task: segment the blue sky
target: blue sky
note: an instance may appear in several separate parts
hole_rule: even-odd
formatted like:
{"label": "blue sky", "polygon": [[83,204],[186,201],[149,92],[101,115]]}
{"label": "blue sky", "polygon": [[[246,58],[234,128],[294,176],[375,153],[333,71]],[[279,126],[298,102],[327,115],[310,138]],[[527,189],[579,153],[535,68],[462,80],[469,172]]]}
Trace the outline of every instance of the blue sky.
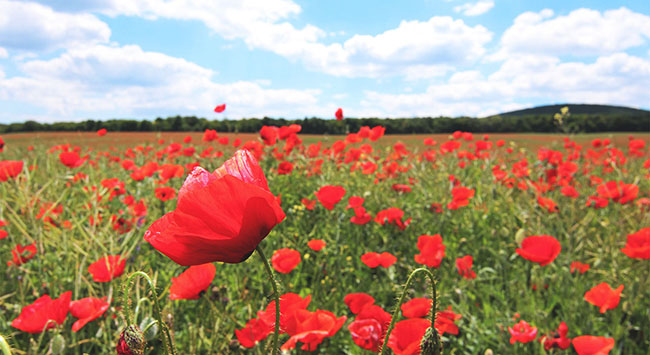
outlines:
{"label": "blue sky", "polygon": [[[650,110],[650,1],[517,1],[513,0],[341,1],[253,0],[232,1],[204,0],[74,0],[12,1],[0,0],[0,123],[34,120],[43,122],[117,118],[151,119],[179,114],[211,118],[274,117],[297,118],[312,116],[331,118],[339,106],[347,117],[481,116],[538,105],[570,102],[623,105]],[[227,103],[226,111],[218,115],[211,110],[218,104]]]}

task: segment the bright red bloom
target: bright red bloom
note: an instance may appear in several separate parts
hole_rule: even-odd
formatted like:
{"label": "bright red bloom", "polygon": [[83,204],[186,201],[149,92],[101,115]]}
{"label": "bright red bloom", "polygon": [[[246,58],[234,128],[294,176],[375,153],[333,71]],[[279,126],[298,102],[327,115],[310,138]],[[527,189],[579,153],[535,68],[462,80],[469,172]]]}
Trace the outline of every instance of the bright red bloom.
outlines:
{"label": "bright red bloom", "polygon": [[70,290],[60,295],[58,299],[51,299],[49,295],[44,295],[39,298],[30,305],[23,307],[19,316],[11,322],[11,326],[18,329],[32,334],[41,333],[43,330],[55,327],[54,322],[47,322],[51,320],[60,325],[64,322],[69,310],[72,293]]}
{"label": "bright red bloom", "polygon": [[308,247],[317,252],[321,250],[326,246],[326,242],[320,239],[312,239],[307,243],[308,245]]}
{"label": "bright red bloom", "polygon": [[285,162],[280,163],[278,167],[278,174],[283,175],[290,175],[293,169],[294,168],[292,163],[287,161],[283,161]]}
{"label": "bright red bloom", "polygon": [[12,250],[13,261],[7,262],[7,266],[15,265],[18,266],[23,264],[34,257],[37,253],[36,242],[35,242],[30,245],[23,246],[19,244]]}
{"label": "bright red bloom", "polygon": [[188,266],[217,261],[232,263],[238,263],[247,259],[275,225],[281,222],[285,216],[274,195],[270,192],[263,172],[250,152],[243,150],[238,150],[234,157],[227,161],[212,174],[199,167],[195,168],[187,178],[178,194],[176,210],[168,213],[152,224],[144,237],[151,245],[180,265]]}
{"label": "bright red bloom", "polygon": [[108,282],[115,278],[119,277],[123,273],[125,266],[126,259],[124,259],[119,255],[108,255],[91,264],[88,268],[88,272],[91,273],[95,282]]}
{"label": "bright red bloom", "polygon": [[3,141],[2,137],[0,137],[0,152],[3,152],[3,149],[5,145],[4,139]]}
{"label": "bright red bloom", "polygon": [[424,318],[429,312],[431,308],[432,304],[432,300],[427,298],[414,298],[406,302],[401,305],[401,309],[404,317],[409,318]]}
{"label": "bright red bloom", "polygon": [[351,217],[350,220],[351,222],[359,225],[363,225],[369,222],[372,218],[372,216],[368,213],[366,211],[364,207],[356,207],[355,209],[354,207],[355,216]]}
{"label": "bright red bloom", "polygon": [[267,323],[260,319],[255,318],[248,321],[243,329],[236,329],[235,332],[237,339],[241,345],[247,348],[251,348],[255,346],[258,342],[264,339],[273,331],[273,327],[269,327]]}
{"label": "bright red bloom", "polygon": [[365,201],[366,200],[362,197],[356,196],[350,196],[348,200],[348,204],[346,207],[346,209],[361,207]]}
{"label": "bright red bloom", "polygon": [[345,117],[343,117],[343,113],[342,108],[338,108],[335,113],[336,120],[341,120]]}
{"label": "bright red bloom", "polygon": [[537,328],[533,327],[523,320],[519,320],[521,321],[512,327],[507,327],[511,335],[510,342],[512,345],[516,342],[527,343],[536,339],[537,333]]}
{"label": "bright red bloom", "polygon": [[350,324],[349,323],[348,329],[350,332],[353,340],[359,347],[377,353],[380,345],[381,345],[383,330],[382,325],[377,320],[370,318],[366,319],[357,319]]}
{"label": "bright red bloom", "polygon": [[72,316],[79,319],[72,325],[72,331],[76,332],[88,323],[100,317],[109,308],[109,304],[106,300],[106,296],[102,298],[97,298],[89,297],[70,302],[70,312]]}
{"label": "bright red bloom", "polygon": [[556,203],[551,199],[542,196],[538,196],[537,200],[539,205],[546,210],[551,213],[558,212],[559,210]]}
{"label": "bright red bloom", "polygon": [[544,336],[539,340],[544,344],[544,349],[548,351],[556,347],[564,350],[569,348],[571,344],[571,339],[566,337],[568,333],[568,327],[565,322],[561,322],[556,332],[549,336]]}
{"label": "bright red bloom", "polygon": [[225,111],[226,106],[225,102],[224,104],[218,105],[214,108],[214,112],[219,113],[221,113]]}
{"label": "bright red bloom", "polygon": [[346,190],[341,186],[337,186],[327,185],[320,188],[318,192],[315,193],[318,199],[325,208],[329,210],[333,209],[335,204],[336,204],[342,199],[346,192]]}
{"label": "bright red bloom", "polygon": [[155,190],[155,197],[162,201],[166,201],[172,199],[176,196],[176,191],[174,188],[167,186],[163,186],[165,187],[157,187]]}
{"label": "bright red bloom", "polygon": [[406,221],[402,221],[402,217],[404,216],[404,211],[396,207],[392,207],[378,212],[374,220],[376,222],[382,225],[389,224],[395,224],[401,230],[403,230],[410,224],[411,218],[407,219]]}
{"label": "bright red bloom", "polygon": [[472,270],[473,258],[471,255],[467,255],[456,259],[456,264],[459,274],[465,278],[470,279],[476,279],[476,273]]}
{"label": "bright red bloom", "polygon": [[410,186],[405,184],[393,184],[392,187],[392,189],[398,192],[405,193],[411,192],[412,190]]}
{"label": "bright red bloom", "polygon": [[631,258],[650,259],[650,227],[646,227],[638,231],[638,232],[627,235],[627,241],[625,247],[621,251]]}
{"label": "bright red bloom", "polygon": [[269,145],[268,146],[276,144],[278,138],[279,132],[278,128],[273,126],[263,126],[260,131],[260,135],[265,145]]}
{"label": "bright red bloom", "polygon": [[283,249],[276,250],[273,254],[271,260],[272,265],[275,270],[281,273],[288,273],[292,271],[301,261],[301,257],[300,252],[289,248],[281,248]]}
{"label": "bright red bloom", "polygon": [[388,268],[396,262],[397,258],[388,252],[384,252],[381,254],[374,252],[369,252],[361,256],[361,261],[367,266],[371,268],[375,268],[381,265],[383,267]]}
{"label": "bright red bloom", "polygon": [[420,354],[420,343],[426,331],[431,325],[431,321],[421,318],[411,318],[397,322],[390,335],[387,346],[397,355],[413,355]]}
{"label": "bright red bloom", "polygon": [[620,285],[617,289],[613,290],[607,283],[603,282],[585,293],[584,298],[588,302],[600,308],[600,313],[605,313],[606,310],[616,308],[618,305],[620,300],[620,296],[625,285]]}
{"label": "bright red bloom", "polygon": [[547,235],[533,235],[535,236],[530,236],[524,239],[522,243],[522,248],[517,248],[516,251],[521,257],[530,261],[538,263],[542,266],[545,266],[553,261],[561,251],[561,245],[554,237]]}
{"label": "bright red bloom", "polygon": [[585,264],[578,261],[575,261],[571,263],[570,268],[570,272],[573,273],[577,270],[580,274],[584,274],[586,271],[590,269],[590,265],[589,264]]}
{"label": "bright red bloom", "polygon": [[101,129],[100,129],[96,132],[98,136],[103,136],[107,134],[107,129],[103,128]]}
{"label": "bright red bloom", "polygon": [[445,246],[443,243],[442,237],[438,234],[434,235],[422,235],[418,237],[417,247],[420,251],[420,254],[415,255],[414,259],[417,263],[431,267],[439,267],[443,257],[445,256]]}
{"label": "bright red bloom", "polygon": [[6,181],[10,178],[16,177],[22,170],[24,165],[23,161],[10,161],[0,161],[0,182]]}
{"label": "bright red bloom", "polygon": [[216,272],[216,268],[214,264],[210,263],[191,266],[177,277],[172,277],[172,284],[169,290],[170,294],[169,298],[173,300],[178,299],[199,299],[200,293],[208,288],[214,279]]}
{"label": "bright red bloom", "polygon": [[310,200],[306,198],[303,198],[301,201],[307,210],[312,210],[315,208],[316,200]]}
{"label": "bright red bloom", "polygon": [[202,140],[205,142],[210,142],[217,139],[218,137],[218,133],[214,130],[206,129],[202,138]]}
{"label": "bright red bloom", "polygon": [[282,350],[294,349],[298,341],[303,343],[302,350],[312,351],[316,349],[319,344],[327,337],[331,337],[340,329],[348,318],[344,316],[338,318],[331,312],[323,310],[319,310],[312,312],[302,309],[296,311],[289,322],[291,323],[287,330],[287,334],[291,335],[290,339],[281,346]]}
{"label": "bright red bloom", "polygon": [[446,310],[438,312],[435,322],[434,326],[438,331],[441,336],[447,333],[455,335],[458,335],[459,331],[458,326],[454,323],[458,320],[463,316],[452,311],[452,307],[450,305]]}
{"label": "bright red bloom", "polygon": [[70,168],[76,168],[81,166],[86,160],[85,158],[81,158],[76,152],[63,152],[59,154],[59,158],[61,162],[61,163]]}
{"label": "bright red bloom", "polygon": [[363,310],[366,306],[374,304],[375,301],[373,297],[365,293],[362,292],[358,293],[353,293],[346,295],[344,299],[344,303],[348,306],[353,314],[357,314]]}
{"label": "bright red bloom", "polygon": [[453,197],[451,202],[447,204],[447,208],[452,210],[469,205],[469,201],[475,194],[475,190],[464,187],[454,187],[452,190],[452,195]]}
{"label": "bright red bloom", "polygon": [[613,348],[615,344],[615,340],[612,338],[601,337],[588,335],[584,335],[573,338],[572,344],[578,355],[607,355]]}
{"label": "bright red bloom", "polygon": [[606,183],[598,186],[597,191],[601,197],[610,199],[621,204],[625,204],[632,201],[637,198],[638,194],[638,186],[633,184],[626,184],[622,181],[617,182],[615,181],[610,181]]}
{"label": "bright red bloom", "polygon": [[579,194],[577,190],[572,186],[566,185],[568,186],[564,186],[561,190],[561,192],[564,196],[572,198],[576,198],[579,197]]}

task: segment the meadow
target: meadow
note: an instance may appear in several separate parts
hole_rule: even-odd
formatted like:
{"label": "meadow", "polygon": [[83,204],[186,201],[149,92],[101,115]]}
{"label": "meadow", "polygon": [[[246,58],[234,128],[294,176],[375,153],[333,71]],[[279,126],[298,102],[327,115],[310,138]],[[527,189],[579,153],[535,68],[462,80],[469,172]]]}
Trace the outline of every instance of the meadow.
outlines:
{"label": "meadow", "polygon": [[[383,350],[397,354],[417,354],[432,317],[445,354],[646,354],[650,348],[650,142],[648,133],[584,135],[473,134],[468,132],[434,135],[385,136],[381,127],[365,127],[346,136],[301,135],[299,126],[265,127],[259,134],[190,133],[186,132],[156,133],[79,132],[5,134],[0,139],[0,253],[2,258],[0,290],[0,354],[93,354],[138,353],[133,326],[125,341],[123,330],[133,324],[143,331],[143,354],[271,354],[275,319],[274,295],[282,295],[279,344],[286,353],[369,354]],[[233,233],[248,240],[227,243],[208,239],[203,233]],[[261,254],[270,260],[279,290],[275,291]],[[182,234],[183,242],[157,239]],[[427,271],[435,277],[435,303],[431,286]],[[144,271],[155,286],[155,296],[145,276]],[[260,181],[260,171],[266,178],[268,189]],[[390,328],[386,349],[380,349]],[[424,267],[409,281],[411,272]]]}

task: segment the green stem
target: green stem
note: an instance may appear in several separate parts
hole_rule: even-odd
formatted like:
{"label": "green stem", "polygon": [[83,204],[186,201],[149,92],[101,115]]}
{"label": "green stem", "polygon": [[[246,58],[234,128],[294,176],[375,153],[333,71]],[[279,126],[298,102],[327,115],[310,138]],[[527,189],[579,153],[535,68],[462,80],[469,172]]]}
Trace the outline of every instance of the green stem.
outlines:
{"label": "green stem", "polygon": [[393,312],[390,325],[389,326],[385,336],[384,341],[381,347],[381,354],[383,355],[387,354],[387,345],[389,337],[396,323],[398,315],[400,310],[406,294],[416,274],[423,272],[428,276],[432,285],[431,289],[432,293],[431,325],[432,328],[434,326],[437,313],[437,303],[436,284],[434,276],[431,271],[425,268],[419,268],[411,272],[404,287],[403,291]]}
{"label": "green stem", "polygon": [[5,355],[11,355],[11,351],[10,347],[2,335],[0,335],[0,350],[2,350],[2,354]]}
{"label": "green stem", "polygon": [[130,274],[124,285],[123,292],[124,311],[126,320],[128,325],[134,324],[132,315],[130,311],[130,307],[129,286],[135,276],[140,276],[146,279],[150,287],[152,293],[154,308],[154,316],[159,325],[167,337],[163,336],[163,342],[165,349],[165,354],[175,355],[176,353],[170,333],[166,323],[163,322],[161,309],[159,305],[157,293],[152,280],[147,274],[141,271],[137,271]]}
{"label": "green stem", "polygon": [[278,343],[279,330],[280,322],[280,306],[279,293],[278,295],[276,280],[270,264],[268,260],[265,256],[259,244],[256,248],[258,254],[262,260],[266,270],[268,274],[271,279],[273,291],[275,302],[275,324],[273,340],[273,354],[277,355],[279,350]]}

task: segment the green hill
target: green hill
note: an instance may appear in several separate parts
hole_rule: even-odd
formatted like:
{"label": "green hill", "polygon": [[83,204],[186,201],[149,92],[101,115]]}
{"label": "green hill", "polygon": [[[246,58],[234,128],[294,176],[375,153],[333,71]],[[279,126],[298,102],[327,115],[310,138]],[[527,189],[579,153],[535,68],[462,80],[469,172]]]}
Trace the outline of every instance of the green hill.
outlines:
{"label": "green hill", "polygon": [[650,111],[626,107],[606,105],[584,104],[557,104],[555,105],[548,105],[514,111],[499,114],[494,116],[508,117],[512,116],[539,115],[552,115],[560,111],[562,107],[568,106],[570,114],[587,114],[591,115],[604,114],[635,115],[644,115],[650,113]]}

